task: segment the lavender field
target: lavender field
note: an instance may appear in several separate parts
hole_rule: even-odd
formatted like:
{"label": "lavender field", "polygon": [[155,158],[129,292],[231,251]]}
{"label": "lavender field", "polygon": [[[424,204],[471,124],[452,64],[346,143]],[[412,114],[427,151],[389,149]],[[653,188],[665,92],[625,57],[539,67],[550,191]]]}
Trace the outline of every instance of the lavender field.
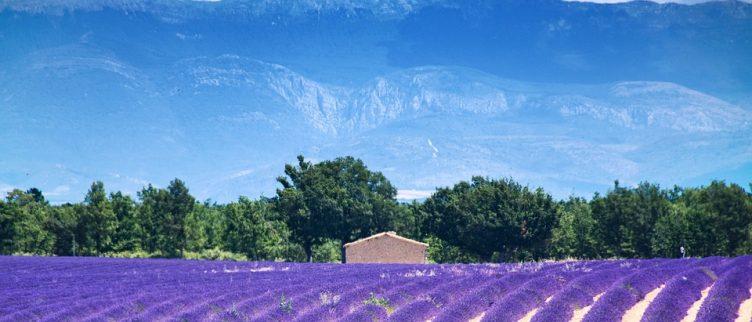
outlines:
{"label": "lavender field", "polygon": [[511,264],[456,265],[311,264],[291,263],[47,257],[0,257],[0,321],[57,320],[93,321],[116,320],[173,320],[314,321],[613,321],[621,319],[632,321],[749,321],[752,314],[752,255],[734,258],[669,259],[582,261]]}

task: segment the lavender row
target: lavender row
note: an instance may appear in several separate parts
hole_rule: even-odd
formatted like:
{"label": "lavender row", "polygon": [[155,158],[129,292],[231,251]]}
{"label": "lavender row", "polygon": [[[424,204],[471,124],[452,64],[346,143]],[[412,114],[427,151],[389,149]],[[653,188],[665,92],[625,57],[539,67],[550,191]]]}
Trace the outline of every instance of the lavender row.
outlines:
{"label": "lavender row", "polygon": [[702,297],[701,291],[705,289],[713,284],[717,278],[718,265],[712,265],[694,269],[677,275],[667,282],[665,287],[658,295],[648,308],[643,316],[642,321],[651,322],[680,321],[685,317],[687,312],[692,305]]}
{"label": "lavender row", "polygon": [[698,314],[696,321],[700,322],[719,321],[732,321],[736,319],[741,302],[749,298],[752,287],[752,256],[747,255],[734,260],[734,265],[731,267],[722,275],[711,289]]}
{"label": "lavender row", "polygon": [[612,321],[614,316],[621,316],[625,314],[627,310],[636,304],[641,300],[650,292],[664,284],[671,278],[680,273],[690,271],[698,266],[705,265],[714,265],[721,261],[721,258],[709,258],[700,260],[694,259],[686,259],[671,261],[667,263],[642,270],[626,277],[619,281],[605,292],[601,298],[594,304],[591,310],[584,319],[585,322],[589,322]]}
{"label": "lavender row", "polygon": [[467,276],[445,284],[429,293],[418,297],[410,303],[398,309],[390,317],[390,321],[426,321],[435,315],[445,306],[459,298],[478,285],[482,281],[484,277],[476,275]]}
{"label": "lavender row", "polygon": [[547,321],[569,321],[573,316],[575,310],[584,308],[593,304],[595,297],[602,293],[620,279],[633,273],[639,270],[654,267],[667,263],[666,259],[651,259],[649,260],[627,260],[611,261],[598,266],[596,270],[589,274],[584,274],[570,282],[552,297],[550,301],[544,304],[536,314],[532,317],[532,321],[538,322]]}
{"label": "lavender row", "polygon": [[524,284],[513,292],[506,295],[485,314],[482,321],[516,321],[520,319],[529,312],[545,303],[546,299],[552,295],[565,284],[569,280],[574,277],[574,273],[568,272],[561,274],[551,273],[541,277],[532,280]]}
{"label": "lavender row", "polygon": [[[244,262],[86,258],[0,257],[0,321],[34,320],[53,321],[153,320],[302,321],[426,321],[465,321],[483,315],[483,319],[494,321],[517,320],[529,313],[535,321],[562,321],[571,319],[573,310],[592,305],[592,309],[585,319],[593,321],[614,320],[659,285],[666,285],[643,317],[648,321],[680,319],[699,297],[699,292],[713,284],[698,318],[706,321],[725,320],[735,316],[740,302],[749,297],[750,279],[744,273],[751,270],[752,257],[673,260],[662,259],[549,262],[510,264],[456,265],[394,265],[384,264],[362,265]],[[593,297],[602,293],[600,300],[593,304]]]}
{"label": "lavender row", "polygon": [[476,317],[488,309],[501,298],[522,284],[530,280],[534,275],[527,273],[513,274],[500,279],[488,282],[478,290],[461,298],[445,308],[436,318],[434,321],[438,322],[461,321],[466,321]]}
{"label": "lavender row", "polygon": [[532,319],[533,322],[554,321],[570,321],[573,315],[575,309],[579,309],[591,305],[595,296],[601,293],[610,286],[617,280],[633,271],[629,269],[608,269],[602,271],[594,272],[585,276],[580,277],[574,280],[566,286],[552,298],[550,302],[546,303],[543,307]]}
{"label": "lavender row", "polygon": [[335,320],[340,318],[346,320],[358,320],[358,317],[362,315],[370,316],[377,312],[381,315],[381,311],[388,316],[393,312],[395,308],[401,307],[404,303],[411,301],[417,296],[424,294],[432,290],[438,285],[442,285],[448,281],[446,278],[431,276],[425,277],[415,277],[413,281],[407,282],[395,279],[388,284],[377,288],[359,288],[350,292],[344,293],[338,298],[336,298],[335,303],[328,308],[323,306],[300,318],[299,321],[310,321]]}

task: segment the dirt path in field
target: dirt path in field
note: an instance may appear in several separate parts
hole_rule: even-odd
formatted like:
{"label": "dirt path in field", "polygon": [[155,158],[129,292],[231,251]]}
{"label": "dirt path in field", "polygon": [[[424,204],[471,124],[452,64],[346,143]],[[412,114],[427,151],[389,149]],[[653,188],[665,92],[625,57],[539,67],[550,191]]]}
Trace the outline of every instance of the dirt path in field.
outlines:
{"label": "dirt path in field", "polygon": [[661,285],[661,286],[653,290],[647,294],[641,301],[636,304],[626,312],[622,318],[622,322],[627,322],[640,321],[645,311],[650,304],[665,286],[666,285]]}
{"label": "dirt path in field", "polygon": [[468,322],[480,322],[485,315],[485,312],[484,312],[479,315],[469,320]]}
{"label": "dirt path in field", "polygon": [[593,301],[592,304],[582,308],[574,310],[573,315],[570,321],[571,322],[581,322],[593,306],[604,293],[601,293],[593,297]]}
{"label": "dirt path in field", "polygon": [[[539,308],[535,308],[526,314],[523,318],[518,321],[521,322],[530,322],[532,318],[535,314]],[[469,320],[468,322],[480,322],[485,315],[486,313],[485,311],[477,316]],[[547,303],[551,300],[553,296],[549,296],[545,301],[545,303]]]}
{"label": "dirt path in field", "polygon": [[[517,322],[531,322],[532,319],[539,309],[540,308],[535,308],[529,312],[521,319]],[[544,306],[546,302],[547,303],[550,302],[553,296],[549,296],[545,301]]]}
{"label": "dirt path in field", "polygon": [[681,322],[694,322],[700,309],[709,292],[712,287],[712,285],[701,291],[701,298],[693,303],[693,304],[689,309],[687,312],[687,315],[683,318]]}
{"label": "dirt path in field", "polygon": [[752,322],[752,289],[750,289],[750,298],[749,298],[741,303],[738,313],[738,316],[735,322]]}

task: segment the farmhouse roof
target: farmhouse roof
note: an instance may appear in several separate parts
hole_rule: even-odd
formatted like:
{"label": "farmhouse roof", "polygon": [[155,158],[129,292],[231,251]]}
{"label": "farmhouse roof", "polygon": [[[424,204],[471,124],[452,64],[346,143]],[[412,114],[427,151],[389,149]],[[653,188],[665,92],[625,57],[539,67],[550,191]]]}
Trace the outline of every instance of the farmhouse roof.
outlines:
{"label": "farmhouse roof", "polygon": [[348,248],[347,247],[365,242],[371,240],[386,236],[417,245],[428,247],[428,244],[417,241],[403,237],[398,235],[393,231],[389,231],[380,233],[367,237],[345,244],[344,247]]}

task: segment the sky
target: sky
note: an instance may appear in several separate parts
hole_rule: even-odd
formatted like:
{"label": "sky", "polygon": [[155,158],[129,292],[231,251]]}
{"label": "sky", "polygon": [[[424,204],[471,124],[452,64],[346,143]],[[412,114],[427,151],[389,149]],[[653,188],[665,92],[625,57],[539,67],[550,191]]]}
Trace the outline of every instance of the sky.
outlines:
{"label": "sky", "polygon": [[618,179],[623,186],[650,180],[664,187],[706,184],[715,178],[747,186],[752,175],[752,39],[752,5],[665,6],[647,2],[636,5],[545,2],[546,11],[533,1],[491,1],[480,7],[461,1],[349,1],[255,2],[225,1],[210,3],[117,0],[99,1],[0,1],[0,156],[0,190],[40,188],[53,203],[80,201],[93,181],[102,180],[109,191],[119,190],[134,196],[146,185],[165,186],[176,177],[186,181],[194,196],[225,202],[242,196],[273,196],[278,185],[275,179],[299,154],[314,162],[349,155],[362,159],[372,170],[381,171],[399,190],[399,199],[424,199],[435,190],[475,176],[509,177],[532,187],[542,187],[558,199],[608,191]]}
{"label": "sky", "polygon": [[[718,1],[729,1],[727,0],[648,0],[657,3],[670,3],[689,4],[693,4],[709,2]],[[587,2],[607,4],[612,4],[629,2],[636,1],[634,0],[564,0],[570,2]],[[738,1],[751,3],[752,0],[738,0]]]}

